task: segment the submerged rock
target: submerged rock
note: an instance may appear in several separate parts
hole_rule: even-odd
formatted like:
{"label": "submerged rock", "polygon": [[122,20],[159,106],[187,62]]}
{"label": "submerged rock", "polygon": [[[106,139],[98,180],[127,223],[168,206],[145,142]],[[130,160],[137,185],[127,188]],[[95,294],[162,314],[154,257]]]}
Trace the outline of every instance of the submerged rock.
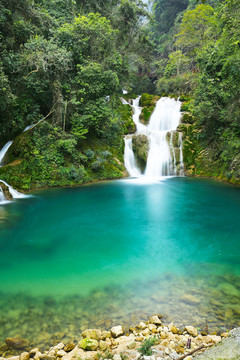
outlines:
{"label": "submerged rock", "polygon": [[26,340],[22,338],[18,337],[14,338],[6,338],[5,341],[8,346],[14,349],[24,349],[29,346],[29,342]]}
{"label": "submerged rock", "polygon": [[200,299],[199,299],[194,296],[190,294],[185,294],[181,297],[181,301],[185,302],[185,303],[193,305],[198,304],[200,303]]}

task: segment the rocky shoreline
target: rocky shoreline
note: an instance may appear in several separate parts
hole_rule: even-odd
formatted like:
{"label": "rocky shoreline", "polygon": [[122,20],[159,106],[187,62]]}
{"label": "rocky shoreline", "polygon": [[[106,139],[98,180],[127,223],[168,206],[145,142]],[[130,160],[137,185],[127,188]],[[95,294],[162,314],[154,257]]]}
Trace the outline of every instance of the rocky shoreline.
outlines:
{"label": "rocky shoreline", "polygon": [[135,360],[141,358],[148,360],[180,360],[184,359],[189,360],[202,353],[207,349],[220,342],[224,338],[228,338],[228,331],[221,334],[214,333],[210,335],[203,331],[199,332],[197,328],[192,326],[186,326],[181,330],[175,326],[173,322],[167,325],[162,323],[162,316],[158,314],[151,317],[145,322],[141,321],[139,324],[126,330],[121,326],[114,326],[108,331],[104,331],[97,329],[88,329],[82,332],[77,342],[75,338],[67,344],[61,342],[47,350],[43,352],[38,348],[32,348],[27,340],[20,337],[10,338],[6,338],[5,345],[0,346],[1,354],[0,360],[27,360],[31,359],[38,360],[83,360],[87,359],[96,360],[102,359],[125,360],[130,359]]}

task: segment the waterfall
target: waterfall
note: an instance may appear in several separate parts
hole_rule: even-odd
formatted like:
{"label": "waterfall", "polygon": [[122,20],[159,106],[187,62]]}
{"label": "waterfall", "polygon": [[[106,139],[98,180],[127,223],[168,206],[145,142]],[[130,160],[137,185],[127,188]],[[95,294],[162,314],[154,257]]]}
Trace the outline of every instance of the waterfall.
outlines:
{"label": "waterfall", "polygon": [[125,166],[128,172],[131,177],[139,177],[141,174],[138,168],[137,167],[135,157],[132,148],[132,138],[130,137],[125,137],[125,145],[124,156],[124,160]]}
{"label": "waterfall", "polygon": [[152,177],[159,177],[173,175],[177,174],[176,164],[172,158],[170,151],[170,145],[167,139],[167,134],[172,131],[176,129],[179,124],[181,116],[180,107],[181,109],[181,102],[174,99],[167,98],[163,97],[158,101],[150,120],[148,127],[150,134],[150,146],[146,169],[145,172],[145,176]]}
{"label": "waterfall", "polygon": [[5,155],[11,145],[13,141],[10,141],[6,143],[3,147],[0,152],[0,168],[2,165],[2,163]]}
{"label": "waterfall", "polygon": [[6,199],[1,186],[0,187],[0,204],[5,203],[6,203]]}
{"label": "waterfall", "polygon": [[[149,178],[160,178],[164,176],[184,176],[184,169],[182,147],[182,134],[176,131],[177,127],[180,124],[181,114],[180,110],[181,106],[181,102],[174,99],[164,97],[159,100],[158,101],[150,119],[149,125],[145,126],[140,122],[139,117],[141,113],[141,108],[139,105],[140,96],[133,100],[132,106],[134,111],[133,120],[137,128],[135,135],[139,135],[144,134],[149,138],[150,145],[145,172],[143,175],[137,167],[132,145],[132,138],[129,134],[125,139],[125,152],[124,157],[125,165],[130,175],[136,177],[143,176]],[[175,141],[172,140],[175,132]]]}

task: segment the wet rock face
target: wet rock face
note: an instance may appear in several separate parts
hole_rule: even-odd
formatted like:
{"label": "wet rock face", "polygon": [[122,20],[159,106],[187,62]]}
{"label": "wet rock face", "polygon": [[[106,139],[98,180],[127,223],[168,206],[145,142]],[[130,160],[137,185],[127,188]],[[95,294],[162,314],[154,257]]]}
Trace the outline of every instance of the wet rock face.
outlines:
{"label": "wet rock face", "polygon": [[133,149],[137,163],[138,167],[140,168],[141,172],[144,172],[146,166],[149,149],[149,140],[147,136],[145,135],[134,135],[132,139],[132,143]]}
{"label": "wet rock face", "polygon": [[8,185],[7,187],[3,182],[0,181],[0,186],[2,189],[4,195],[7,201],[8,199],[10,202],[13,198],[10,192],[9,191]]}

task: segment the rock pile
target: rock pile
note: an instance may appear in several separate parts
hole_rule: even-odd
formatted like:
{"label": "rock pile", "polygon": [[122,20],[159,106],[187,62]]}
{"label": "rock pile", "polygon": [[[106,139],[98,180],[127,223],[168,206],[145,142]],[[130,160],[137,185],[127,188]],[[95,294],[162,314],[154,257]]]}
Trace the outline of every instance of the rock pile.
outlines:
{"label": "rock pile", "polygon": [[[110,359],[119,360],[130,359],[135,360],[141,357],[147,360],[178,360],[182,359],[191,360],[193,352],[199,353],[203,351],[207,348],[221,341],[222,337],[228,337],[227,333],[222,334],[221,336],[215,335],[199,334],[197,329],[192,326],[186,326],[182,331],[176,327],[173,323],[166,325],[162,324],[160,315],[154,315],[145,322],[141,322],[127,331],[121,326],[112,327],[109,331],[102,331],[98,329],[88,329],[82,332],[81,337],[78,343],[74,341],[67,344],[60,343],[46,351],[42,353],[39,348],[29,349],[28,341],[20,338],[7,338],[6,343],[9,348],[25,350],[20,355],[16,356],[8,357],[8,360],[27,360],[31,359],[38,360],[64,360],[91,359],[95,360],[104,359]],[[149,339],[153,340],[149,351],[151,355],[144,350]],[[6,360],[3,356],[0,360]],[[200,350],[196,351],[200,346]]]}

